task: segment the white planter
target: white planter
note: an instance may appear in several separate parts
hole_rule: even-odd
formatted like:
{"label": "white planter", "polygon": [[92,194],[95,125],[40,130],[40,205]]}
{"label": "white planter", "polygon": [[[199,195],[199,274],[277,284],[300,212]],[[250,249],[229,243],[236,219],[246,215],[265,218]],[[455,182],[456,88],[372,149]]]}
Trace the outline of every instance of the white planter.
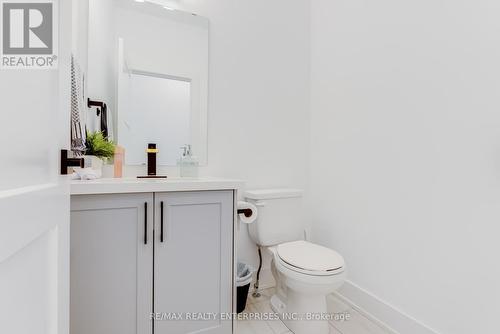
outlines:
{"label": "white planter", "polygon": [[92,155],[88,156],[83,156],[84,160],[84,167],[87,168],[92,168],[96,173],[96,175],[99,179],[102,175],[103,160],[101,159],[96,156],[90,156]]}

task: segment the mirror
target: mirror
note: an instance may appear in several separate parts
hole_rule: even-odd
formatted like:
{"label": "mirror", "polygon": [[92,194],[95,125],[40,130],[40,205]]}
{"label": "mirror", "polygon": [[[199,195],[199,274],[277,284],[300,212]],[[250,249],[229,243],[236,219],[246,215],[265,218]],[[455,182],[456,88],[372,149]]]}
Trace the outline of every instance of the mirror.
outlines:
{"label": "mirror", "polygon": [[[91,100],[107,103],[107,125],[110,138],[125,148],[125,165],[146,165],[146,148],[148,143],[156,143],[159,150],[158,165],[175,166],[181,154],[181,145],[190,144],[201,165],[205,165],[207,160],[208,58],[208,43],[209,23],[207,19],[193,14],[171,9],[152,2],[137,2],[133,0],[89,0],[88,45],[88,70],[87,95]],[[99,116],[93,108],[87,121],[87,130],[94,131],[102,128],[102,112]]]}
{"label": "mirror", "polygon": [[120,145],[127,148],[126,165],[139,165],[144,163],[144,148],[150,143],[158,143],[163,153],[158,155],[157,163],[161,165],[174,165],[178,156],[179,148],[183,145],[191,142],[190,133],[191,84],[189,80],[183,80],[146,72],[131,71],[120,81],[119,100],[118,130]]}

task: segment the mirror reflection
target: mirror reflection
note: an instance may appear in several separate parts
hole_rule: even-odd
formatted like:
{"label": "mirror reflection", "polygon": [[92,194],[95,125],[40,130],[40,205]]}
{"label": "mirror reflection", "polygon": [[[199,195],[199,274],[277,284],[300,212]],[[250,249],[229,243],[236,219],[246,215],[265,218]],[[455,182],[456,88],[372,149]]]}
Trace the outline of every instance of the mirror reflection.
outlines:
{"label": "mirror reflection", "polygon": [[190,142],[190,126],[191,86],[190,81],[179,78],[172,78],[155,74],[131,72],[121,83],[120,100],[119,104],[118,131],[120,144],[129,150],[124,162],[129,165],[136,165],[144,163],[144,148],[150,143],[161,143],[162,154],[158,154],[158,165],[175,165],[178,158],[179,147]]}

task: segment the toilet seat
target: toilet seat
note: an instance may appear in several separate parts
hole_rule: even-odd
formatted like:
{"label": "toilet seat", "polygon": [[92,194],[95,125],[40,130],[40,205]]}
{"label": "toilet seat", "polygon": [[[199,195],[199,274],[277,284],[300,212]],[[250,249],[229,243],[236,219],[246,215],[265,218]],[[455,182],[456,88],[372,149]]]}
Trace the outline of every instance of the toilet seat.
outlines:
{"label": "toilet seat", "polygon": [[329,276],[338,274],[344,271],[344,260],[342,256],[336,252],[328,248],[305,241],[300,240],[281,244],[276,247],[276,253],[278,261],[286,268],[299,273],[315,276]]}

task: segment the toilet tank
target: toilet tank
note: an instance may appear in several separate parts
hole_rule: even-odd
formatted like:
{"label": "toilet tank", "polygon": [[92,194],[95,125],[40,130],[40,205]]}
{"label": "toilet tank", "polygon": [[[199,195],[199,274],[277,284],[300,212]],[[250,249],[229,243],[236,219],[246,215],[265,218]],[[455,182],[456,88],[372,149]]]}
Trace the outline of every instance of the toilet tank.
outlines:
{"label": "toilet tank", "polygon": [[302,240],[304,231],[303,219],[302,196],[303,191],[296,189],[266,189],[262,190],[256,190],[246,191],[244,195],[247,201],[257,206],[258,210],[258,216],[256,221],[248,226],[250,238],[259,246],[270,246],[297,240]]}

